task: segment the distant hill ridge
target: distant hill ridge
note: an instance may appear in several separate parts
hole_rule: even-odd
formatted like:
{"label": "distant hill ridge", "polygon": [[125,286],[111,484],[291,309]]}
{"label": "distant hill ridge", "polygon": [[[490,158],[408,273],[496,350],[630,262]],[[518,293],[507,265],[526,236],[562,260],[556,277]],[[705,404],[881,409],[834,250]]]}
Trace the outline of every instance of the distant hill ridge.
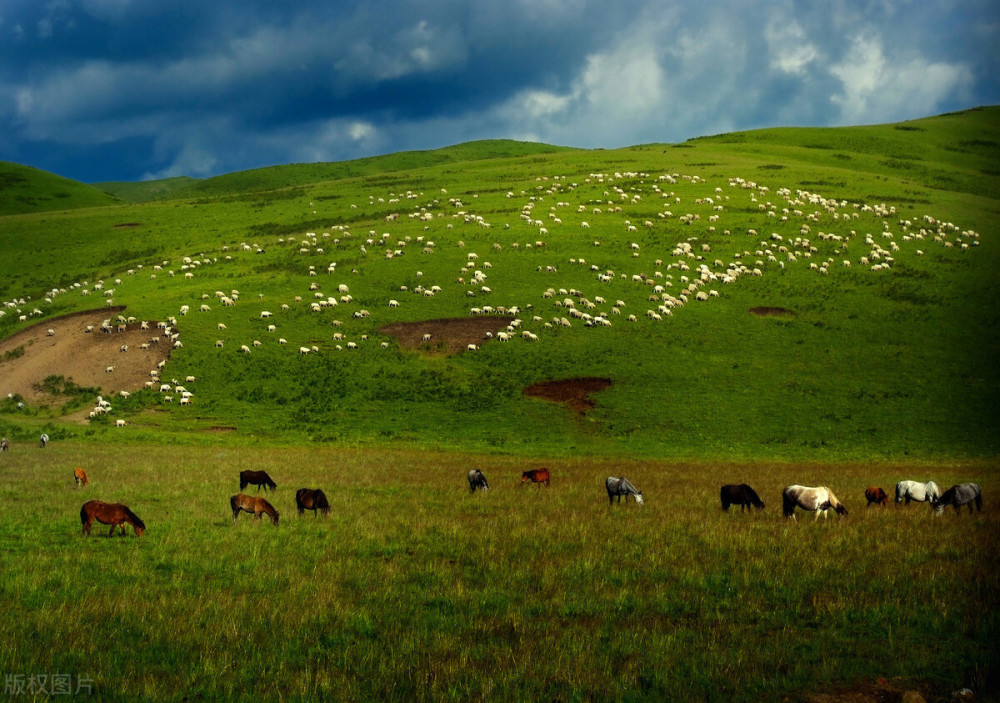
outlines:
{"label": "distant hill ridge", "polygon": [[[912,172],[913,178],[928,186],[1000,198],[1000,107],[988,106],[899,123],[853,127],[779,127],[699,137],[677,144],[650,144],[632,148],[684,148],[699,143],[738,144],[742,150],[759,148],[772,154],[778,169],[786,161],[820,162],[873,173]],[[30,167],[0,161],[0,215],[6,215],[163,200],[211,198],[261,191],[271,191],[323,182],[455,163],[534,156],[578,149],[540,143],[497,139],[468,142],[433,150],[402,152],[347,161],[278,165],[199,179],[184,176],[145,182],[108,182],[88,185]],[[950,167],[946,178],[936,177],[921,162],[939,163]]]}

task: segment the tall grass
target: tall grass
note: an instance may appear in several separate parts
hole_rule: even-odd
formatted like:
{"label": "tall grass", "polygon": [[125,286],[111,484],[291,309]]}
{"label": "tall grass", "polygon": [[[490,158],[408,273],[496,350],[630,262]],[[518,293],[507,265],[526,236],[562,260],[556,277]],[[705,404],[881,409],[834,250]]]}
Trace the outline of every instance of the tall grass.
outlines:
{"label": "tall grass", "polygon": [[[88,676],[103,700],[261,699],[569,699],[772,700],[896,677],[932,696],[975,682],[979,696],[995,695],[998,634],[997,512],[989,506],[1000,485],[994,463],[962,462],[945,465],[607,462],[591,459],[551,460],[551,488],[518,487],[522,460],[434,452],[219,448],[135,447],[128,451],[67,443],[3,455],[0,526],[5,614],[0,620],[0,671],[23,674],[57,672]],[[932,518],[926,505],[865,509],[861,491],[872,482],[887,489],[902,478],[932,478],[942,484],[978,480],[987,499],[984,512]],[[269,497],[282,514],[279,528],[243,517],[233,526],[227,505],[241,469],[267,469],[280,488]],[[89,498],[126,502],[149,526],[145,537],[80,537],[79,506]],[[780,487],[791,482],[830,485],[851,511],[845,519],[780,518]],[[762,513],[721,512],[717,499],[720,483],[750,481],[768,504]],[[608,506],[602,481],[610,473],[626,475],[643,490],[647,505]],[[322,487],[333,505],[329,519],[296,516],[292,498],[297,487]],[[470,496],[465,471],[482,467],[493,489]],[[76,490],[70,474],[74,464],[86,468],[92,485]]]}

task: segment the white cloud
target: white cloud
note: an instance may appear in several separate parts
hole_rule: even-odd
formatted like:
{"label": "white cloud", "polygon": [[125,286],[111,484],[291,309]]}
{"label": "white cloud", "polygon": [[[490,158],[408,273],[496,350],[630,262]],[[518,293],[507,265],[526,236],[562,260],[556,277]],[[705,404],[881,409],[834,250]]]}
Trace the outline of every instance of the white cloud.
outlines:
{"label": "white cloud", "polygon": [[832,102],[840,108],[840,124],[852,124],[884,122],[911,116],[932,114],[946,99],[970,92],[973,81],[972,71],[965,65],[940,62],[930,62],[918,56],[907,61],[891,61],[885,55],[880,37],[872,35],[857,38],[843,60],[829,70],[842,84],[842,92],[831,97]]}
{"label": "white cloud", "polygon": [[770,67],[786,73],[800,76],[804,75],[810,66],[819,56],[817,47],[808,41],[804,29],[795,21],[783,16],[772,18],[765,29],[764,36],[771,56]]}

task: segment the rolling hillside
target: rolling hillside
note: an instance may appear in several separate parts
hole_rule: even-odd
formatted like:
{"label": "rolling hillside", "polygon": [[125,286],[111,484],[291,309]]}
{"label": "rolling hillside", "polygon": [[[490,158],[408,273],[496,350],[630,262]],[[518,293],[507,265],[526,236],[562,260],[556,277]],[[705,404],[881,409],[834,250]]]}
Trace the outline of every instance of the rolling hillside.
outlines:
{"label": "rolling hillside", "polygon": [[95,187],[65,178],[37,169],[8,162],[0,162],[0,216],[112,205],[120,203],[119,199]]}
{"label": "rolling hillside", "polygon": [[[5,218],[0,223],[4,260],[2,338],[62,315],[114,305],[136,320],[165,321],[180,335],[162,374],[170,393],[107,372],[99,391],[116,397],[112,413],[81,422],[62,408],[66,393],[25,393],[0,405],[0,431],[30,437],[43,427],[51,434],[215,442],[328,442],[342,446],[392,444],[534,454],[854,459],[995,456],[998,450],[998,319],[995,312],[998,214],[997,130],[1000,109],[986,108],[894,125],[835,129],[773,129],[616,150],[578,150],[490,141],[340,164],[282,166],[209,179],[155,202]],[[0,348],[0,378],[13,377],[33,345]],[[153,351],[122,347],[110,333],[104,365]],[[189,405],[163,402],[178,384],[193,394]],[[600,379],[604,390],[573,396],[585,379]],[[535,383],[554,390],[548,400],[524,393]]]}

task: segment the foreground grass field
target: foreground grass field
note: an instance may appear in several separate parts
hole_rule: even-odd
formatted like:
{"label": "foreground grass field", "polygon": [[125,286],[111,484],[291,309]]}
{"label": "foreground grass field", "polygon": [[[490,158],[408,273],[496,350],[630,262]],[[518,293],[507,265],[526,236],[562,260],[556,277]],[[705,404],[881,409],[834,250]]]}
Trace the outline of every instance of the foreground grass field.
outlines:
{"label": "foreground grass field", "polygon": [[[550,488],[518,487],[519,471],[541,463],[514,458],[384,450],[129,447],[54,442],[46,450],[20,445],[0,457],[0,598],[0,670],[10,675],[64,674],[87,683],[99,700],[439,700],[443,699],[550,700],[615,699],[681,700],[801,700],[853,691],[882,677],[935,699],[968,685],[985,701],[997,694],[1000,593],[996,462],[897,463],[673,463],[560,459],[546,462],[554,477]],[[926,505],[866,509],[861,491],[871,483],[888,489],[904,478],[980,482],[986,500],[983,513],[932,517]],[[242,469],[265,469],[276,479],[280,526],[231,521],[228,504]],[[80,537],[79,507],[93,498],[125,502],[147,522],[145,537]],[[851,512],[845,519],[781,518],[780,489],[791,482],[831,486]],[[718,485],[745,481],[755,486],[768,506],[755,514],[721,513]],[[608,474],[627,475],[644,493],[647,504],[608,507],[602,481]],[[296,516],[293,495],[297,487],[323,487],[334,507],[328,519]],[[493,486],[487,494],[469,495],[464,472],[481,467]],[[86,469],[92,485],[74,488],[72,467]]]}

